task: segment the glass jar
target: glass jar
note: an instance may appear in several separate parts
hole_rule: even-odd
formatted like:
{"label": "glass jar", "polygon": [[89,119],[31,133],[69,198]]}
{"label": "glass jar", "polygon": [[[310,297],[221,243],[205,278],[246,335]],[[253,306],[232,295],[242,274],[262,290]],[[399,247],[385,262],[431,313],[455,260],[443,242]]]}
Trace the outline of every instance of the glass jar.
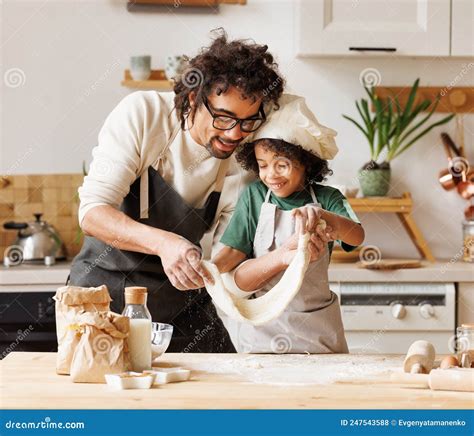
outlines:
{"label": "glass jar", "polygon": [[474,221],[470,220],[463,222],[463,261],[468,262],[474,262]]}
{"label": "glass jar", "polygon": [[467,358],[470,362],[468,366],[472,366],[474,362],[474,324],[463,324],[457,328],[456,333],[456,350],[458,354],[458,361],[462,364]]}
{"label": "glass jar", "polygon": [[130,330],[128,340],[128,346],[132,371],[141,372],[145,370],[150,370],[152,365],[151,341],[152,331],[152,317],[146,306],[147,296],[147,288],[134,286],[125,288],[125,306],[122,314],[130,318]]}

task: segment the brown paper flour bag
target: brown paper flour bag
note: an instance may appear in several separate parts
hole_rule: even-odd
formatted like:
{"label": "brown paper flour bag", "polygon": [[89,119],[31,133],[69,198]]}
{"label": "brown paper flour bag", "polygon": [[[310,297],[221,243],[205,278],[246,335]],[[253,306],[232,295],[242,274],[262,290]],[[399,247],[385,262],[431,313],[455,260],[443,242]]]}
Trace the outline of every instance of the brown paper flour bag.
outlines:
{"label": "brown paper flour bag", "polygon": [[84,312],[78,315],[78,323],[76,329],[80,335],[80,339],[75,349],[71,364],[70,372],[73,382],[96,383],[105,383],[105,374],[113,374],[128,371],[130,367],[130,363],[127,342],[130,329],[130,321],[128,317],[111,312]]}
{"label": "brown paper flour bag", "polygon": [[71,361],[73,356],[75,347],[80,339],[74,326],[77,324],[77,315],[83,311],[89,311],[93,312],[110,310],[110,303],[111,299],[107,287],[103,284],[102,286],[89,288],[73,286],[64,286],[59,288],[54,296],[55,304],[58,347],[56,370],[58,374],[69,374]]}

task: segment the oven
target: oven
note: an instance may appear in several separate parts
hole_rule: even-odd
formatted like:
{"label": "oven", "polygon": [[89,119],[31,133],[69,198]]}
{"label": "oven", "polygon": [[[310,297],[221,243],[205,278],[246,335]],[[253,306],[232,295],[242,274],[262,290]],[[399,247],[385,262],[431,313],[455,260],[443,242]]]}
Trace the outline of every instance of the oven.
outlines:
{"label": "oven", "polygon": [[26,290],[19,291],[16,286],[4,287],[0,293],[0,360],[11,352],[24,351],[57,351],[57,344],[55,318],[55,303],[53,299],[57,288],[50,285],[29,285]]}
{"label": "oven", "polygon": [[405,354],[411,344],[416,340],[423,339],[431,342],[438,353],[454,353],[454,340],[456,321],[456,291],[454,283],[401,283],[395,282],[371,283],[344,283],[331,283],[331,288],[339,297],[343,322],[347,341],[350,352],[367,354],[374,353],[398,353]]}

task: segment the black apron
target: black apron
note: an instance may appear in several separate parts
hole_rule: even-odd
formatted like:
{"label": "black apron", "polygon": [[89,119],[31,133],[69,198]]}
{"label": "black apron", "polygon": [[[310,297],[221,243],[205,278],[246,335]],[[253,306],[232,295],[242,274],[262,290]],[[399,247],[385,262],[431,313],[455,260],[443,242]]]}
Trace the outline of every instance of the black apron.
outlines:
{"label": "black apron", "polygon": [[[148,288],[147,306],[152,316],[153,321],[172,324],[175,328],[168,352],[236,352],[227,332],[217,313],[209,295],[204,289],[185,291],[175,289],[164,272],[159,256],[117,249],[93,237],[86,236],[80,252],[74,259],[72,263],[69,283],[76,286],[92,286],[107,285],[112,299],[111,308],[114,312],[121,313],[124,306],[124,288],[128,286],[144,286]],[[121,206],[121,210],[132,219],[147,225],[178,234],[198,246],[203,235],[211,226],[214,220],[226,171],[229,161],[221,161],[215,190],[210,194],[203,208],[194,208],[187,205],[180,195],[170,186],[155,169],[149,167],[147,172],[148,184],[147,218],[142,218],[140,197],[142,176],[135,180]]]}

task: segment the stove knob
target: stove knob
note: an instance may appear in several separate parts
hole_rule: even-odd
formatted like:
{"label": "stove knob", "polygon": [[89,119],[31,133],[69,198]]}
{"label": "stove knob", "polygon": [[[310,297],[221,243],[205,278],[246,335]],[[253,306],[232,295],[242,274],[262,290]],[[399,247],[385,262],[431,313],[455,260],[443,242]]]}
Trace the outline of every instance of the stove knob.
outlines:
{"label": "stove knob", "polygon": [[406,315],[406,309],[403,304],[399,303],[397,303],[392,305],[391,310],[392,316],[397,319],[401,319],[405,317]]}
{"label": "stove knob", "polygon": [[419,311],[421,316],[426,319],[429,319],[435,316],[435,312],[434,308],[431,304],[427,303],[426,303],[419,305]]}

